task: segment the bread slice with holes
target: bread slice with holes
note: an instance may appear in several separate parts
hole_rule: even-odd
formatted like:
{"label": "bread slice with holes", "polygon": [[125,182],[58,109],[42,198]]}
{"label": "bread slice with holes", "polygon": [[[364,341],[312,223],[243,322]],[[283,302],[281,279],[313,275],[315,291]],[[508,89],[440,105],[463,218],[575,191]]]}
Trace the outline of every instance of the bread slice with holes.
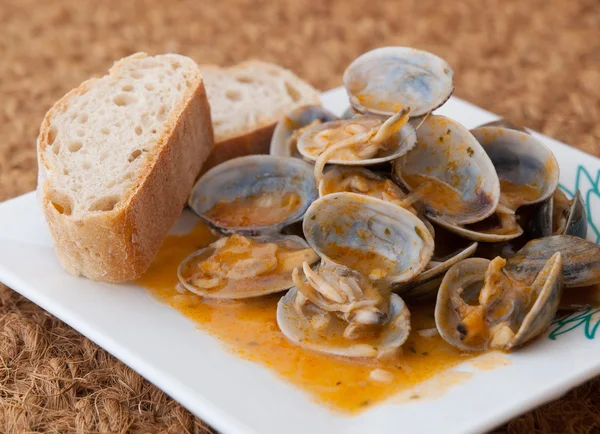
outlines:
{"label": "bread slice with holes", "polygon": [[292,72],[277,65],[256,60],[252,60],[230,67],[221,67],[209,65],[201,65],[200,70],[204,80],[210,104],[215,138],[215,148],[204,167],[207,169],[231,158],[252,154],[268,153],[270,141],[277,122],[286,114],[299,106],[320,104],[319,92]]}
{"label": "bread slice with holes", "polygon": [[193,184],[213,146],[213,136],[209,107],[203,82],[197,64],[187,57],[171,54],[150,57],[138,52],[115,63],[106,76],[86,81],[59,100],[47,113],[42,123],[38,141],[39,178],[38,191],[45,217],[53,237],[56,251],[61,264],[69,273],[107,282],[120,282],[136,279],[147,270],[163,239],[181,213]]}

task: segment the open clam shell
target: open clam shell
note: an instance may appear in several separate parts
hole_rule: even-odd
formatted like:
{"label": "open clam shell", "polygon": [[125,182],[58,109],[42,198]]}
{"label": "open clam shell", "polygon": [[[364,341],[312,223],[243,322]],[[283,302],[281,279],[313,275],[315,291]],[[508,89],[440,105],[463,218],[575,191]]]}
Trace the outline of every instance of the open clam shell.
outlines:
{"label": "open clam shell", "polygon": [[434,247],[433,239],[428,229],[419,218],[405,209],[384,201],[367,196],[346,192],[329,194],[317,200],[308,208],[305,216],[303,226],[305,236],[309,244],[319,256],[358,271],[374,280],[381,278],[392,284],[409,281],[419,275],[425,268],[432,256]]}
{"label": "open clam shell", "polygon": [[573,199],[569,200],[561,190],[557,189],[553,197],[552,235],[570,235],[585,238],[587,234],[588,223],[585,205],[581,192],[578,189]]}
{"label": "open clam shell", "polygon": [[539,203],[551,197],[558,187],[559,175],[559,168],[558,163],[553,153],[548,147],[528,133],[499,127],[481,127],[470,131],[481,145],[491,160],[499,177],[502,200],[505,204],[515,210],[522,205],[529,205]]}
{"label": "open clam shell", "polygon": [[566,235],[557,235],[530,241],[514,255],[507,260],[506,271],[514,279],[528,283],[532,281],[548,260],[554,253],[560,252],[563,259],[563,280],[565,287],[580,287],[594,285],[600,283],[600,246],[590,241],[578,237]]}
{"label": "open clam shell", "polygon": [[524,230],[514,219],[511,224],[503,225],[499,224],[501,218],[508,217],[497,213],[480,222],[470,225],[445,225],[448,229],[472,240],[484,242],[505,242],[519,237],[525,232],[532,238],[550,235],[552,218],[552,204],[549,200],[557,188],[559,173],[558,165],[554,156],[548,148],[529,134],[520,131],[491,126],[476,128],[471,132],[482,146],[492,162],[500,182],[500,203],[513,212],[523,206],[537,206],[535,211],[529,210],[536,217],[528,220],[534,224]]}
{"label": "open clam shell", "polygon": [[[326,141],[334,134],[335,138],[330,143],[339,142],[356,134],[351,130],[355,127],[370,129],[383,126],[383,120],[372,117],[361,116],[348,119],[329,122],[316,126],[303,133],[298,140],[298,151],[305,159],[316,162],[320,155],[326,148],[321,146],[319,142]],[[334,158],[327,160],[328,164],[369,166],[393,160],[405,154],[412,149],[416,142],[416,136],[413,128],[408,123],[389,138],[386,145],[379,150],[376,155],[368,158]]]}
{"label": "open clam shell", "polygon": [[[356,340],[344,339],[343,332],[348,324],[332,315],[326,331],[313,328],[310,323],[312,315],[300,315],[294,306],[298,290],[294,287],[288,291],[284,297],[278,302],[277,311],[277,323],[284,335],[291,341],[302,347],[312,350],[339,356],[355,358],[374,358],[400,348],[408,338],[411,329],[409,311],[402,299],[396,294],[391,294],[389,312],[390,320],[382,329],[380,333],[376,336]],[[315,311],[315,315],[320,314]]]}
{"label": "open clam shell", "polygon": [[417,132],[417,144],[412,151],[395,161],[393,167],[393,174],[397,181],[414,193],[421,191],[419,198],[426,210],[428,217],[437,223],[450,229],[450,225],[461,225],[478,222],[494,213],[500,197],[499,180],[492,162],[479,143],[469,131],[457,122],[444,116],[430,115],[423,122]]}
{"label": "open clam shell", "polygon": [[[491,261],[480,258],[472,258],[459,262],[448,271],[441,284],[435,308],[436,325],[443,339],[457,348],[472,351],[483,351],[491,347],[506,351],[510,351],[521,346],[544,332],[550,325],[557,310],[562,292],[561,255],[557,252],[544,264],[531,287],[531,294],[521,298],[520,292],[501,291],[500,300],[495,300],[493,304],[484,308],[482,323],[471,321],[467,322],[461,307],[466,307],[467,315],[471,315],[472,310],[485,307],[479,304],[480,294],[484,286],[484,280]],[[495,342],[492,334],[468,341],[464,338],[473,333],[478,334],[482,332],[480,327],[489,328],[504,324],[511,328],[511,336]],[[500,304],[505,304],[509,310],[495,308]],[[493,281],[486,284],[493,285],[497,284]]]}
{"label": "open clam shell", "polygon": [[355,59],[346,69],[343,76],[344,85],[349,96],[351,104],[355,110],[361,113],[370,113],[378,115],[390,116],[403,107],[412,107],[411,117],[416,117],[430,112],[444,104],[453,92],[453,70],[447,62],[432,53],[408,47],[383,47],[368,52]]}
{"label": "open clam shell", "polygon": [[302,156],[297,149],[297,141],[303,130],[312,125],[316,125],[338,119],[336,115],[325,109],[319,106],[312,105],[308,106],[303,106],[296,109],[282,118],[276,125],[270,144],[270,155],[301,158]]}
{"label": "open clam shell", "polygon": [[[318,257],[310,248],[304,239],[296,236],[272,235],[266,235],[255,237],[245,237],[242,241],[249,241],[251,245],[233,245],[231,250],[218,250],[228,243],[230,237],[220,239],[184,259],[178,268],[178,279],[187,290],[204,297],[222,299],[241,299],[262,296],[284,291],[294,286],[291,275],[294,268],[301,267],[304,261],[313,264],[318,261]],[[270,251],[265,254],[265,248]]]}
{"label": "open clam shell", "polygon": [[212,227],[226,233],[241,233],[253,235],[278,232],[286,226],[302,219],[307,208],[318,195],[313,174],[313,168],[307,163],[297,158],[262,155],[255,155],[232,159],[209,170],[198,180],[193,189],[189,201],[189,207]]}

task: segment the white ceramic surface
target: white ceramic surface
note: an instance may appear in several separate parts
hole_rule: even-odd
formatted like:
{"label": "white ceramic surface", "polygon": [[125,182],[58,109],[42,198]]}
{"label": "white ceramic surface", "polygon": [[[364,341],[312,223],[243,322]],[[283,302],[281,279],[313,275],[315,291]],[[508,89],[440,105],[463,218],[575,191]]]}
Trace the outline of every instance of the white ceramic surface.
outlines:
{"label": "white ceramic surface", "polygon": [[[477,432],[491,428],[542,403],[558,397],[571,388],[600,373],[600,331],[594,340],[594,326],[600,319],[600,312],[574,315],[568,320],[554,325],[548,334],[522,350],[508,356],[509,364],[492,370],[478,370],[467,364],[455,369],[474,372],[470,379],[452,387],[438,397],[405,403],[392,399],[355,416],[347,416],[334,412],[315,402],[303,391],[279,378],[275,373],[254,363],[240,359],[223,349],[217,340],[197,329],[195,324],[171,308],[156,301],[145,290],[134,285],[110,285],[70,276],[62,270],[53,252],[52,243],[34,194],[30,193],[0,204],[0,280],[67,323],[116,356],[223,433],[299,434],[358,433],[454,433]],[[578,185],[593,217],[587,237],[600,242],[600,160],[556,141],[536,134],[554,151],[561,167],[561,186],[571,191]],[[469,128],[498,118],[492,114],[453,97],[437,112],[454,118]],[[322,95],[325,106],[339,115],[349,106],[343,89],[336,89]],[[174,230],[180,232],[191,228],[195,218],[186,212]]]}

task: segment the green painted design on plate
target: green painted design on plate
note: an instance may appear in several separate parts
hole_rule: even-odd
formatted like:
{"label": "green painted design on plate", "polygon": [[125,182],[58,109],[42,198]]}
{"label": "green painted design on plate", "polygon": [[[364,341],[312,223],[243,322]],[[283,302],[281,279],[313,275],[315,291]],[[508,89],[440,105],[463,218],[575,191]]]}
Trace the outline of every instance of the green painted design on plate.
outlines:
{"label": "green painted design on plate", "polygon": [[582,310],[574,313],[571,313],[554,321],[551,326],[552,329],[548,336],[552,340],[556,340],[558,336],[569,332],[575,329],[582,327],[586,338],[591,340],[595,337],[599,327],[600,327],[600,307],[593,308],[590,306]]}

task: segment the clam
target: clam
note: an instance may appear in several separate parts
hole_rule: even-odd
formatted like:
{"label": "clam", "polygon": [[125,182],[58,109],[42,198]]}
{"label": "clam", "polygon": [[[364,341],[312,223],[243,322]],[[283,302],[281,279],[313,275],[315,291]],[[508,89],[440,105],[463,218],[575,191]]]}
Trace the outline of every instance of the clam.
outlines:
{"label": "clam", "polygon": [[556,252],[560,252],[563,259],[563,279],[565,287],[580,287],[594,285],[600,283],[600,246],[590,241],[578,237],[566,235],[556,235],[530,241],[513,256],[508,259],[505,271],[513,278],[527,283],[532,281],[537,272],[542,269],[547,260]]}
{"label": "clam", "polygon": [[532,222],[532,226],[527,229],[530,237],[547,236],[551,233],[552,204],[549,200],[557,189],[559,174],[558,164],[552,152],[542,143],[529,134],[520,131],[497,127],[488,126],[474,129],[470,132],[481,145],[492,162],[500,182],[500,199],[494,215],[473,225],[447,225],[446,227],[470,239],[486,242],[500,242],[514,239],[522,235],[525,230],[518,224],[515,212],[522,206],[536,206],[528,220]]}
{"label": "clam", "polygon": [[416,138],[414,130],[408,123],[409,108],[402,110],[385,121],[370,117],[361,117],[324,123],[314,127],[302,134],[298,141],[298,151],[307,159],[315,162],[314,174],[318,183],[321,179],[324,166],[328,163],[340,165],[354,165],[369,166],[393,160],[407,153],[416,144]]}
{"label": "clam", "polygon": [[531,282],[525,283],[508,275],[503,268],[507,260],[498,257],[491,261],[480,258],[466,259],[453,266],[447,273],[443,280],[439,291],[435,309],[436,325],[443,339],[457,348],[473,351],[483,351],[489,349],[514,350],[543,333],[550,325],[556,313],[562,292],[562,264],[561,253],[555,253],[547,260]]}
{"label": "clam", "polygon": [[557,189],[554,194],[553,201],[552,234],[557,235],[570,235],[585,238],[587,234],[587,214],[583,197],[578,189],[573,199],[569,200],[561,190]]}
{"label": "clam", "polygon": [[333,121],[339,119],[334,114],[319,106],[312,105],[308,106],[303,106],[296,109],[281,119],[276,126],[270,144],[270,155],[301,158],[301,154],[297,151],[297,141],[303,132],[317,125],[327,122]]}
{"label": "clam", "polygon": [[447,62],[431,53],[407,47],[383,47],[368,52],[355,59],[346,69],[343,76],[344,85],[349,96],[352,107],[358,112],[387,116],[391,116],[403,108],[412,107],[411,116],[417,117],[430,112],[444,104],[453,92],[453,70]]}
{"label": "clam", "polygon": [[393,167],[393,174],[396,180],[412,193],[407,197],[422,205],[430,219],[451,230],[457,225],[462,225],[478,222],[491,215],[496,209],[500,196],[499,180],[491,160],[473,135],[459,123],[443,116],[429,115],[417,130],[417,144],[412,151],[395,161]]}
{"label": "clam", "polygon": [[251,237],[235,234],[222,238],[189,256],[178,267],[178,277],[180,282],[186,289],[203,297],[225,299],[241,299],[266,295],[287,290],[293,286],[292,271],[304,263],[311,265],[318,261],[318,257],[302,238],[294,236],[270,235]]}
{"label": "clam", "polygon": [[540,203],[551,197],[558,187],[559,173],[558,163],[552,151],[544,144],[530,135],[520,131],[497,127],[481,127],[471,131],[490,158],[499,177],[501,193],[501,203],[510,209],[515,210],[524,205],[530,205]]}
{"label": "clam", "polygon": [[394,352],[404,344],[410,333],[410,312],[401,298],[395,294],[391,294],[386,326],[378,333],[357,339],[348,339],[344,335],[349,323],[335,315],[331,315],[309,303],[300,304],[298,290],[293,288],[278,302],[277,311],[277,322],[284,335],[291,341],[298,345],[311,350],[334,355],[355,358],[372,358],[381,357]]}
{"label": "clam", "polygon": [[277,233],[283,228],[302,219],[305,211],[318,194],[312,172],[312,166],[298,158],[263,155],[254,155],[233,159],[212,168],[199,179],[193,188],[189,202],[190,208],[212,227],[226,233],[260,234]]}
{"label": "clam", "polygon": [[401,298],[390,292],[391,285],[412,279],[423,270],[433,254],[433,241],[426,227],[416,216],[400,207],[374,198],[353,193],[334,193],[319,199],[312,204],[304,218],[304,230],[308,243],[322,259],[319,269],[314,272],[307,263],[302,266],[307,282],[301,280],[298,269],[293,272],[295,287],[279,302],[277,318],[280,329],[292,342],[317,351],[351,357],[380,357],[394,352],[405,342],[410,331],[410,314]]}
{"label": "clam", "polygon": [[306,240],[318,255],[357,271],[373,280],[385,279],[387,283],[394,284],[408,281],[419,275],[430,261],[434,248],[433,238],[425,225],[417,216],[402,208],[387,202],[367,196],[345,192],[327,195],[317,200],[307,210],[303,225]]}

